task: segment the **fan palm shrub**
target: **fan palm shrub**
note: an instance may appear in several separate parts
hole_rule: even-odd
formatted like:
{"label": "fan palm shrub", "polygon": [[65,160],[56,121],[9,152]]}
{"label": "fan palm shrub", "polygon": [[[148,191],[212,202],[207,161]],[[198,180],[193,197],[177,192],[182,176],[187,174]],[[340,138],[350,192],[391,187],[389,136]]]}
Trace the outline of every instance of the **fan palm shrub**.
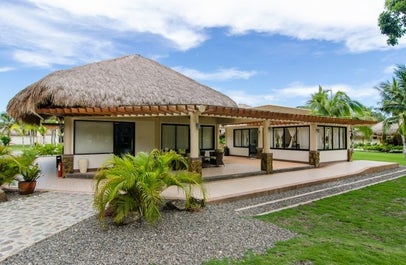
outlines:
{"label": "fan palm shrub", "polygon": [[126,154],[121,156],[114,156],[111,160],[107,161],[95,176],[96,180],[94,203],[100,219],[104,224],[107,209],[111,213],[116,224],[122,224],[125,218],[135,211],[149,224],[155,224],[161,217],[160,209],[166,203],[161,196],[161,192],[168,187],[173,185],[178,187],[184,191],[186,203],[186,207],[192,207],[192,185],[198,186],[203,195],[203,202],[205,198],[201,175],[183,170],[173,171],[172,166],[174,162],[182,164],[187,168],[188,164],[186,159],[173,151],[167,152],[162,152],[156,149],[148,153],[141,152],[134,156]]}

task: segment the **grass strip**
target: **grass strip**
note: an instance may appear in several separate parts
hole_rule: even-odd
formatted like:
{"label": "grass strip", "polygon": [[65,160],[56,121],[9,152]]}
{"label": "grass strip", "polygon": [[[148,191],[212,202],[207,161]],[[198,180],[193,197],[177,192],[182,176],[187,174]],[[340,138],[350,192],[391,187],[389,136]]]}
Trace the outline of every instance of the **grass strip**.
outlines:
{"label": "grass strip", "polygon": [[279,226],[298,233],[298,237],[285,242],[280,242],[274,247],[269,249],[266,254],[258,255],[248,252],[245,257],[239,260],[226,259],[206,262],[206,264],[330,264],[406,264],[406,176],[402,178],[318,201],[305,205],[264,216],[257,217],[266,222],[271,222]]}

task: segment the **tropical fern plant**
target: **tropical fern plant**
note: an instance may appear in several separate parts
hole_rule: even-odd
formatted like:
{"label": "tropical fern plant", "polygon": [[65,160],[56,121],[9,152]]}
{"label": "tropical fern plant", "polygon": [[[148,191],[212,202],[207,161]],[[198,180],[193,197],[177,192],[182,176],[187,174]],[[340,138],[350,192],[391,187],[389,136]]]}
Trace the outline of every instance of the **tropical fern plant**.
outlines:
{"label": "tropical fern plant", "polygon": [[183,170],[173,171],[172,168],[173,163],[182,163],[186,169],[188,164],[186,159],[173,151],[167,152],[162,152],[155,149],[149,153],[140,152],[135,156],[130,155],[114,156],[111,160],[107,161],[95,176],[96,180],[94,205],[103,224],[107,209],[111,212],[115,223],[121,224],[125,218],[135,211],[149,224],[155,224],[161,217],[160,209],[165,202],[160,193],[169,186],[176,186],[183,190],[188,208],[188,203],[192,202],[192,186],[197,186],[201,191],[205,200],[201,175]]}

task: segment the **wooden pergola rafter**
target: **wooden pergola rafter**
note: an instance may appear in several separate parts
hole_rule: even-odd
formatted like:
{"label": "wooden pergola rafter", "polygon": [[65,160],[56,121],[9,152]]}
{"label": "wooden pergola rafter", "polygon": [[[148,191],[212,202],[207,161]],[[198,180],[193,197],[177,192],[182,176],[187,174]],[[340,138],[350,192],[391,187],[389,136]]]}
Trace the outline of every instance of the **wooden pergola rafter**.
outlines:
{"label": "wooden pergola rafter", "polygon": [[272,124],[307,123],[323,123],[334,124],[357,125],[371,125],[376,123],[376,121],[351,119],[299,114],[276,112],[265,110],[261,110],[253,108],[237,108],[217,106],[187,105],[181,104],[179,105],[155,105],[133,106],[105,107],[44,107],[36,109],[36,113],[40,115],[63,116],[134,116],[138,117],[159,116],[187,116],[191,113],[201,111],[200,115],[203,116],[251,120],[252,123],[260,122],[264,120],[270,120]]}

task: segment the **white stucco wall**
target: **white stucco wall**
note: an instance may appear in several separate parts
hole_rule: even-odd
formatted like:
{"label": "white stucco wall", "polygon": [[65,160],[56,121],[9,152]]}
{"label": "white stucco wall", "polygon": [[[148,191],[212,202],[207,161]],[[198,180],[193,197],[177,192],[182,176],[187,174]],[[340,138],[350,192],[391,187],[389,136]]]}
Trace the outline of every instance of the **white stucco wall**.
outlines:
{"label": "white stucco wall", "polygon": [[[11,136],[11,140],[10,144],[13,145],[22,145],[24,142],[24,145],[29,146],[30,144],[30,137],[28,136],[23,136],[25,137],[19,136]],[[40,135],[39,135],[35,138],[35,142],[39,144],[51,144],[52,137],[50,136],[52,135],[46,135],[45,138]],[[56,143],[60,143],[57,141],[59,140],[59,136],[58,135],[55,139]]]}
{"label": "white stucco wall", "polygon": [[234,147],[230,148],[230,155],[239,156],[249,156],[249,149],[247,148],[239,148]]}
{"label": "white stucco wall", "polygon": [[108,159],[112,158],[113,155],[111,154],[90,154],[86,155],[74,155],[74,170],[79,170],[79,162],[78,164],[79,159],[88,159],[89,165],[88,163],[88,168],[91,169],[96,169],[101,167]]}
{"label": "white stucco wall", "polygon": [[330,150],[328,151],[320,151],[320,163],[327,162],[343,161],[347,161],[348,150]]}
{"label": "white stucco wall", "polygon": [[309,151],[303,150],[304,151],[294,150],[287,150],[275,149],[271,149],[271,153],[273,154],[273,159],[280,160],[294,161],[308,163],[309,161]]}

